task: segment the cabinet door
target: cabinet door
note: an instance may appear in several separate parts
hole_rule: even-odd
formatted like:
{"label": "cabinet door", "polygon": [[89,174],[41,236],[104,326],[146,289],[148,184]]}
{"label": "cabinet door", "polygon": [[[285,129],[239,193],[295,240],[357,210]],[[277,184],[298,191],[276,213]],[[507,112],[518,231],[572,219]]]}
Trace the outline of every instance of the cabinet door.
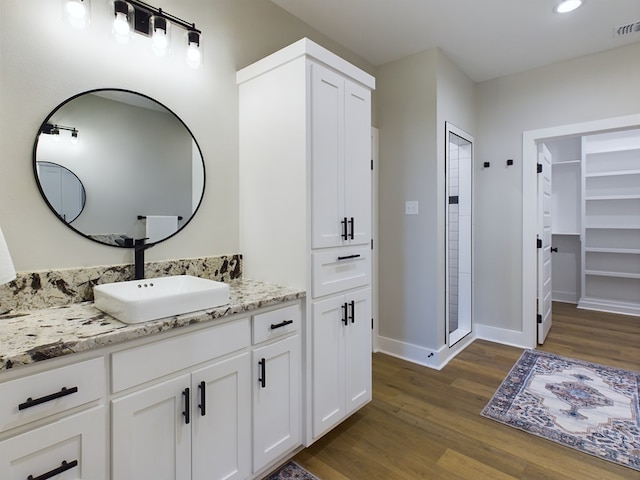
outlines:
{"label": "cabinet door", "polygon": [[349,324],[345,331],[346,335],[345,347],[346,353],[346,363],[345,367],[346,375],[346,413],[349,414],[371,400],[371,366],[372,362],[371,353],[371,293],[370,288],[345,295],[348,306],[348,318]]}
{"label": "cabinet door", "polygon": [[350,81],[345,81],[345,129],[344,190],[344,214],[349,220],[349,240],[345,243],[354,244],[362,244],[369,243],[371,239],[371,136],[371,94],[370,90]]}
{"label": "cabinet door", "polygon": [[183,375],[112,401],[112,474],[114,480],[148,479],[161,480],[182,480],[191,478],[191,428],[187,421],[192,420],[185,416],[193,395],[189,391],[190,375]]}
{"label": "cabinet door", "polygon": [[253,468],[255,473],[275,459],[301,443],[300,401],[300,336],[296,334],[273,343],[255,349],[253,353],[253,424]]}
{"label": "cabinet door", "polygon": [[106,445],[107,431],[105,406],[71,416],[4,441],[0,442],[0,478],[8,480],[22,480],[42,477],[49,478],[99,480],[108,478],[106,459]]}
{"label": "cabinet door", "polygon": [[344,389],[345,381],[345,356],[344,347],[346,326],[343,320],[347,318],[344,309],[346,305],[345,297],[341,295],[313,303],[312,377],[313,417],[313,436],[317,438],[339,422],[345,416],[345,393]]}
{"label": "cabinet door", "polygon": [[250,390],[250,354],[246,352],[197,371],[192,374],[192,390],[193,394],[192,407],[193,420],[192,425],[192,466],[193,480],[244,479],[250,476],[251,395]]}
{"label": "cabinet door", "polygon": [[312,222],[312,248],[318,248],[342,245],[344,230],[348,226],[341,224],[344,220],[344,81],[343,77],[317,64],[311,64],[311,165],[312,175],[311,196]]}

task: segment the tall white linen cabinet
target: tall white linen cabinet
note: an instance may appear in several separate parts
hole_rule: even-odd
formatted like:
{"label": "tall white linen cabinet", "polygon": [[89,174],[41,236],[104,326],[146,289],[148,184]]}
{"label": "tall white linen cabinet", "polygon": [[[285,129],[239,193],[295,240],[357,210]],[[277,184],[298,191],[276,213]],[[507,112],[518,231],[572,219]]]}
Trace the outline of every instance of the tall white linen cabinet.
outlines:
{"label": "tall white linen cabinet", "polygon": [[239,91],[240,158],[239,177],[240,219],[240,249],[244,258],[244,275],[248,278],[302,288],[307,292],[303,338],[302,432],[307,446],[371,400],[371,204],[371,91],[376,85],[373,77],[313,42],[305,38],[237,72]]}

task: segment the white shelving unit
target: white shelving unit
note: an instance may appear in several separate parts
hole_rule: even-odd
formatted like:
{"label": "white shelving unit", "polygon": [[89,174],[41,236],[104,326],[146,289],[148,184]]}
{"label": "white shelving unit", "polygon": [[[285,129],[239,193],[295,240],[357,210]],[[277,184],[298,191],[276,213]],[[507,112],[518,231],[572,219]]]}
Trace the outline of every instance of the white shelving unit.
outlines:
{"label": "white shelving unit", "polygon": [[557,301],[577,304],[580,296],[580,260],[581,256],[580,241],[582,201],[581,186],[581,137],[576,137],[545,142],[552,155],[552,244],[554,251],[552,258],[552,300]]}
{"label": "white shelving unit", "polygon": [[640,316],[640,130],[636,129],[594,135],[583,137],[582,144],[583,155],[582,182],[583,199],[582,204],[582,246],[581,259],[582,267],[580,308],[593,309]]}

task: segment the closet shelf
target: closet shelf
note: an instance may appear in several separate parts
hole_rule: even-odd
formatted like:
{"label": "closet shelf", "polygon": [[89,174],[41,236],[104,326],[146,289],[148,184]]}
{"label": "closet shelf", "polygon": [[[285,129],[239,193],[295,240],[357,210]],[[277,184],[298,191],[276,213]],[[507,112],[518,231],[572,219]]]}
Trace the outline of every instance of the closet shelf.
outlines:
{"label": "closet shelf", "polygon": [[625,152],[636,151],[640,154],[640,146],[637,142],[632,144],[624,143],[615,146],[610,144],[605,146],[601,146],[591,145],[585,148],[585,156],[603,154],[607,154],[619,152]]}
{"label": "closet shelf", "polygon": [[640,229],[640,224],[617,224],[613,225],[586,225],[585,230],[593,229],[604,230],[636,230]]}
{"label": "closet shelf", "polygon": [[624,278],[633,279],[640,279],[640,273],[632,273],[612,271],[587,270],[586,270],[584,270],[585,275],[597,276],[608,277]]}
{"label": "closet shelf", "polygon": [[632,248],[619,248],[597,247],[585,247],[585,252],[590,253],[588,252],[597,253],[609,253],[630,254],[640,254],[640,248],[636,249]]}
{"label": "closet shelf", "polygon": [[615,176],[622,176],[640,174],[640,169],[633,169],[629,170],[606,171],[602,172],[585,173],[586,178],[598,177]]}
{"label": "closet shelf", "polygon": [[578,232],[564,232],[552,231],[552,235],[572,236],[579,236],[582,235]]}
{"label": "closet shelf", "polygon": [[585,196],[585,201],[591,201],[612,200],[629,200],[640,199],[640,194],[631,194],[629,195],[609,195]]}
{"label": "closet shelf", "polygon": [[575,167],[581,163],[581,158],[576,160],[562,161],[554,163],[552,163],[552,167],[563,166],[565,166],[570,165]]}

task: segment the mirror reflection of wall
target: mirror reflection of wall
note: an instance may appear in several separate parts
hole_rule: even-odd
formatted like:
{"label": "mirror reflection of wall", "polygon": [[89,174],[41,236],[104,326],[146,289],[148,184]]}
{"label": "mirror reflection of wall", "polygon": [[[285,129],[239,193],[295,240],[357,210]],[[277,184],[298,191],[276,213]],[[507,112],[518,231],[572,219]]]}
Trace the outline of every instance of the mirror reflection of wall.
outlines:
{"label": "mirror reflection of wall", "polygon": [[[111,244],[119,237],[142,238],[146,235],[146,222],[137,216],[170,216],[181,217],[175,228],[160,239],[168,237],[188,222],[200,203],[204,186],[204,167],[200,151],[191,134],[179,118],[152,99],[130,92],[108,90],[91,92],[78,96],[64,104],[47,119],[47,123],[72,126],[78,133],[77,144],[72,144],[60,135],[40,134],[36,146],[35,160],[59,164],[76,173],[82,179],[86,192],[86,203],[84,211],[73,223],[73,228],[92,239]],[[40,185],[51,206],[52,200],[44,188],[40,177]]]}

